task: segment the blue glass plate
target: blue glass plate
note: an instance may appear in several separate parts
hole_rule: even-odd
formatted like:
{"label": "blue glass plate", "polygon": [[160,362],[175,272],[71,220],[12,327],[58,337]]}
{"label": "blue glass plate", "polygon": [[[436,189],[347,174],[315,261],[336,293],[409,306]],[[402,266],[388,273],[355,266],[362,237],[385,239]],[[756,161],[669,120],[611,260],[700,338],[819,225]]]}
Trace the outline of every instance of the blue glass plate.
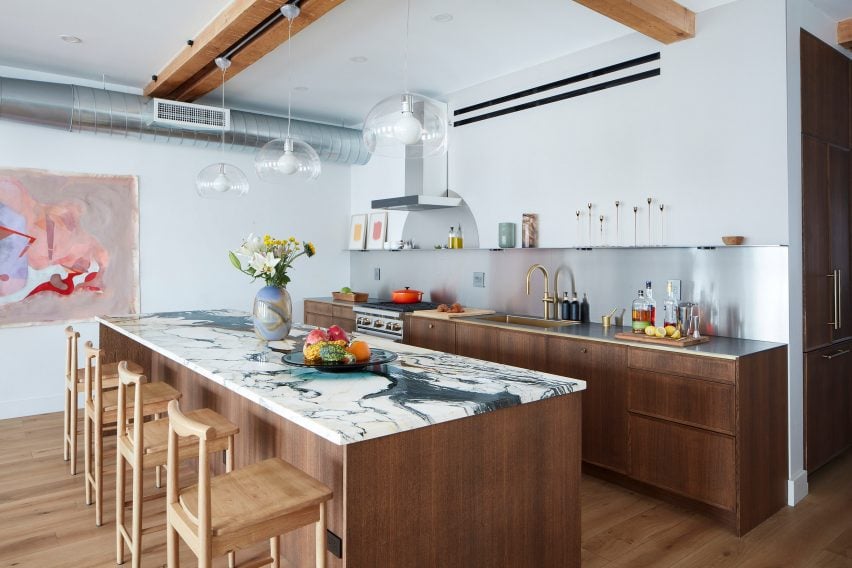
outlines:
{"label": "blue glass plate", "polygon": [[390,351],[379,349],[371,349],[371,355],[369,360],[350,363],[333,363],[329,362],[311,363],[305,362],[304,356],[301,352],[285,354],[282,358],[283,362],[291,365],[310,368],[325,372],[347,372],[361,370],[369,366],[387,363],[397,359],[397,354]]}

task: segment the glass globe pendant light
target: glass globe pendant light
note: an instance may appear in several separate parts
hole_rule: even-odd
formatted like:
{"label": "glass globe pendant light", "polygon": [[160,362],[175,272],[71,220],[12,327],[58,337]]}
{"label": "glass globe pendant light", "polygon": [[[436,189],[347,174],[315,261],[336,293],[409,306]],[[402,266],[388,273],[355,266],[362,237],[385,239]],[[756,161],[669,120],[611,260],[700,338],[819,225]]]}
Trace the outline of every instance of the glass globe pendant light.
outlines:
{"label": "glass globe pendant light", "polygon": [[[249,192],[249,183],[247,177],[238,167],[224,162],[225,134],[225,124],[223,119],[221,138],[222,161],[208,166],[201,170],[196,177],[196,191],[202,198],[223,199],[237,197],[244,195]],[[222,72],[222,107],[224,113],[225,107],[225,73],[232,63],[224,57],[217,57],[215,62]]]}
{"label": "glass globe pendant light", "polygon": [[290,133],[292,88],[290,79],[291,67],[291,34],[292,22],[300,13],[300,9],[295,3],[286,4],[280,8],[282,15],[288,19],[288,112],[287,133],[285,137],[272,140],[264,145],[256,154],[254,162],[256,171],[259,177],[266,181],[284,181],[288,179],[297,178],[311,180],[317,178],[321,172],[321,163],[317,153],[313,147]]}
{"label": "glass globe pendant light", "polygon": [[436,100],[408,91],[408,49],[411,0],[407,0],[406,29],[404,60],[404,92],[384,99],[375,105],[367,115],[362,132],[363,140],[369,151],[382,156],[414,158],[440,154],[446,151],[447,143],[447,119],[443,105]]}

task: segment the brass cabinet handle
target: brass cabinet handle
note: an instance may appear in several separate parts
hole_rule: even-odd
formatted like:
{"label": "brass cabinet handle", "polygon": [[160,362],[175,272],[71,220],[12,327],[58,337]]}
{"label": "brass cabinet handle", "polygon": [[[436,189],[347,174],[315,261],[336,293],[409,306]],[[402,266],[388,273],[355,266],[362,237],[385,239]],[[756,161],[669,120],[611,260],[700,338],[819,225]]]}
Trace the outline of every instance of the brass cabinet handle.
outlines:
{"label": "brass cabinet handle", "polygon": [[434,328],[434,324],[430,323],[429,325],[428,323],[428,328],[431,329],[433,329]]}
{"label": "brass cabinet handle", "polygon": [[823,354],[822,357],[829,360],[849,353],[851,351],[847,350],[841,349],[836,352],[831,354]]}
{"label": "brass cabinet handle", "polygon": [[583,347],[585,348],[581,348],[581,353],[587,353],[587,348]]}
{"label": "brass cabinet handle", "polygon": [[835,269],[831,274],[827,274],[826,277],[833,279],[833,321],[827,323],[832,326],[834,330],[839,330],[841,326],[841,321],[840,310],[841,306],[840,289],[840,269]]}

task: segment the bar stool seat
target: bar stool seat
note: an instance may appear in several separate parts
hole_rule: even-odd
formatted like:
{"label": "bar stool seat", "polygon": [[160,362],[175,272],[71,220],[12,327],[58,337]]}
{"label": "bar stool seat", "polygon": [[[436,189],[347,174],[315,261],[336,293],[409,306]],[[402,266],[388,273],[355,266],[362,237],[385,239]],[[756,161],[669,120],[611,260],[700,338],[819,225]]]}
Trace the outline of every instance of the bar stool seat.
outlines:
{"label": "bar stool seat", "polygon": [[[118,367],[119,363],[106,363],[102,364],[102,377],[104,389],[115,388],[118,386]],[[128,370],[135,373],[144,374],[144,370],[142,366],[132,361],[127,361],[128,365]],[[77,381],[80,385],[84,384],[85,378],[85,367],[77,369]]]}
{"label": "bar stool seat", "polygon": [[[142,389],[142,401],[146,416],[167,412],[168,401],[181,397],[180,393],[172,386],[164,382],[151,382],[144,385]],[[102,395],[102,422],[107,423],[116,422],[118,411],[118,390],[104,391]],[[130,410],[134,409],[135,393],[135,387],[131,386],[128,390],[128,405]],[[91,399],[86,399],[86,411],[93,414],[95,406]]]}
{"label": "bar stool seat", "polygon": [[[272,458],[245,467],[226,475],[213,477],[210,482],[210,490],[213,496],[211,506],[211,531],[214,536],[222,536],[236,534],[261,524],[277,525],[278,535],[304,525],[303,516],[317,515],[317,507],[329,499],[331,494],[328,487],[280,458]],[[179,502],[194,523],[198,523],[198,485],[193,485],[181,490]],[[214,539],[213,555],[218,556],[230,549],[226,540],[218,548]],[[292,522],[287,522],[288,515],[293,517]]]}

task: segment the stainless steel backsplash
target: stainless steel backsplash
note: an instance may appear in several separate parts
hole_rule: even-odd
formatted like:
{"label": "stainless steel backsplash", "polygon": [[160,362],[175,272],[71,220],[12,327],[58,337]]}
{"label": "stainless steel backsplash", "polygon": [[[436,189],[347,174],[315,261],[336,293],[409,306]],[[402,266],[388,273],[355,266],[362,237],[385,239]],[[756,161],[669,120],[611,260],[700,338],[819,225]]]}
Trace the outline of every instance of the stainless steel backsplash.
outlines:
{"label": "stainless steel backsplash", "polygon": [[[701,312],[701,331],[706,334],[781,342],[788,342],[788,248],[779,247],[720,247],[713,249],[683,248],[622,248],[583,250],[567,249],[450,250],[374,251],[351,253],[351,288],[369,293],[371,297],[389,298],[392,291],[407,286],[424,291],[424,300],[447,303],[458,301],[463,305],[537,316],[543,315],[542,298],[544,285],[540,271],[533,274],[529,297],[525,292],[525,273],[535,263],[543,264],[551,274],[550,288],[552,293],[555,270],[560,270],[560,297],[564,291],[588,294],[592,322],[600,322],[601,316],[616,307],[616,316],[623,316],[624,325],[630,325],[630,305],[647,279],[653,282],[654,296],[661,311],[668,279],[681,279],[682,298],[699,304]],[[473,272],[485,272],[485,288],[473,288]],[[374,280],[374,268],[380,268],[381,280]]]}

